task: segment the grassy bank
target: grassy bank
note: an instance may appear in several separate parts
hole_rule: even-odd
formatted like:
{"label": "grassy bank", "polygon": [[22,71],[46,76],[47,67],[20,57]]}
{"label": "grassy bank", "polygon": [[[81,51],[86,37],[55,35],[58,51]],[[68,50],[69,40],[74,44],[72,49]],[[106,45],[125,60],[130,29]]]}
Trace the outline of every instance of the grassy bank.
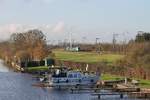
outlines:
{"label": "grassy bank", "polygon": [[[107,74],[103,74],[101,77],[102,80],[117,80],[124,79],[124,77],[120,76]],[[150,88],[150,80],[136,79],[134,79],[139,81],[139,87],[144,88]]]}
{"label": "grassy bank", "polygon": [[115,75],[106,74],[102,74],[101,79],[106,81],[109,80],[116,80],[125,79],[123,77]]}
{"label": "grassy bank", "polygon": [[65,61],[81,62],[91,63],[102,62],[106,62],[110,64],[111,64],[124,57],[124,55],[116,54],[102,54],[100,55],[96,53],[92,52],[74,52],[60,51],[56,50],[58,51],[52,51],[55,53],[56,59],[62,60]]}
{"label": "grassy bank", "polygon": [[31,67],[25,68],[25,71],[30,72],[43,71],[47,71],[48,69],[48,67],[46,66],[40,66],[36,67]]}
{"label": "grassy bank", "polygon": [[140,87],[145,88],[150,88],[150,80],[145,80],[141,79],[139,80],[140,84]]}

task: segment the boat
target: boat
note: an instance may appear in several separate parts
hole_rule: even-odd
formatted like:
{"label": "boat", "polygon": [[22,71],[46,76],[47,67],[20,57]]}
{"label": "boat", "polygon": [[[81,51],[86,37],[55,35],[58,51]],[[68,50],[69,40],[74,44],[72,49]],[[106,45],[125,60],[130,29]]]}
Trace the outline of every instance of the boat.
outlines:
{"label": "boat", "polygon": [[55,87],[60,87],[61,85],[61,87],[65,86],[63,87],[68,86],[66,87],[71,86],[88,86],[95,85],[97,83],[100,78],[100,74],[96,73],[91,73],[87,71],[84,72],[75,70],[70,70],[65,67],[61,67],[59,68],[53,68],[53,70],[50,75],[49,78],[49,85]]}

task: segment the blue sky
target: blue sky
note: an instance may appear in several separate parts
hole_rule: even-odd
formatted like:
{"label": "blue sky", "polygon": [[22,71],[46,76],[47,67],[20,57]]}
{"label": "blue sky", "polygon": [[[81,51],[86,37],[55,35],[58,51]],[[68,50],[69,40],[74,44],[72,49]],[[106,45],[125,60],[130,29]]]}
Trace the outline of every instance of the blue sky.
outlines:
{"label": "blue sky", "polygon": [[112,34],[115,33],[120,34],[118,37],[118,41],[127,40],[131,39],[136,35],[137,31],[150,31],[150,0],[0,0],[0,35],[4,35],[0,39],[7,39],[12,32],[16,32],[25,31],[29,29],[37,28],[42,30],[47,36],[49,40],[63,40],[68,38],[70,33],[72,33],[72,37],[77,41],[82,41],[85,36],[87,41],[95,41],[96,36],[102,39],[99,41],[108,42],[112,41]]}

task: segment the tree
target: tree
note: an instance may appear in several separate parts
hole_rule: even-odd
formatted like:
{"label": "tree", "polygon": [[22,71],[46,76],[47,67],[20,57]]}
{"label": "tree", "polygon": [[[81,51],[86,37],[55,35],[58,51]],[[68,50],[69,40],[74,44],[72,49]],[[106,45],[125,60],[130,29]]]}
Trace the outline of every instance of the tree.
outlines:
{"label": "tree", "polygon": [[47,52],[48,52],[46,48],[44,48],[44,46],[45,44],[38,42],[37,41],[37,46],[33,49],[33,53],[34,59],[38,60],[42,60],[44,58],[48,55]]}
{"label": "tree", "polygon": [[[25,59],[36,60],[40,60],[46,57],[48,54],[47,46],[46,41],[46,36],[44,35],[42,31],[35,29],[34,30],[30,30],[26,32],[22,33],[13,33],[10,38],[11,42],[13,45],[15,49],[15,54],[19,56],[17,57],[20,57],[20,59],[24,59],[25,61]],[[28,56],[25,56],[26,55]]]}
{"label": "tree", "polygon": [[146,32],[142,32],[141,34],[141,32],[137,34],[135,41],[138,42],[149,42],[150,40],[150,33]]}

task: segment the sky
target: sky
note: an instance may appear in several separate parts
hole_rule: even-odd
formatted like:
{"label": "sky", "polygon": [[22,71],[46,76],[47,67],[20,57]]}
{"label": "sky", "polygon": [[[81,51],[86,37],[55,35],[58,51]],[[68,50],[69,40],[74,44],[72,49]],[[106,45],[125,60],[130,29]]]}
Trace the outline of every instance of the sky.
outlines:
{"label": "sky", "polygon": [[26,31],[30,29],[38,29],[42,30],[45,35],[47,36],[47,40],[52,42],[68,40],[71,35],[75,41],[86,42],[95,42],[95,38],[100,38],[99,41],[102,42],[112,42],[112,34],[120,34],[115,38],[120,42],[134,38],[138,31],[143,31],[150,32],[150,0],[0,0],[0,40],[8,39],[11,34],[15,32],[22,32]]}

